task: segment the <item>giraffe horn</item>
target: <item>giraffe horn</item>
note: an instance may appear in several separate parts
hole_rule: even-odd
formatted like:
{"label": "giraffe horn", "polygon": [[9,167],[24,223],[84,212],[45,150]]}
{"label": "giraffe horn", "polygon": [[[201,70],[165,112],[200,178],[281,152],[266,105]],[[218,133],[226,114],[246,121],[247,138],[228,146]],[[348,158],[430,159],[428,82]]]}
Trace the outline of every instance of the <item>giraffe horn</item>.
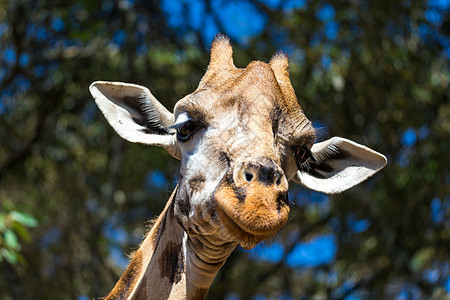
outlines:
{"label": "giraffe horn", "polygon": [[226,35],[219,33],[215,37],[212,43],[211,48],[211,54],[210,63],[207,70],[216,69],[214,70],[227,69],[234,69],[235,67],[233,62],[233,58],[232,56],[233,52],[230,40]]}
{"label": "giraffe horn", "polygon": [[290,82],[289,75],[289,59],[287,54],[281,51],[279,51],[273,55],[269,63],[273,70],[278,81],[280,81],[284,83],[286,82]]}
{"label": "giraffe horn", "polygon": [[271,59],[269,63],[274,72],[276,78],[281,88],[283,93],[288,101],[297,103],[297,99],[293,88],[291,84],[289,72],[289,56],[284,52],[280,51],[275,53]]}

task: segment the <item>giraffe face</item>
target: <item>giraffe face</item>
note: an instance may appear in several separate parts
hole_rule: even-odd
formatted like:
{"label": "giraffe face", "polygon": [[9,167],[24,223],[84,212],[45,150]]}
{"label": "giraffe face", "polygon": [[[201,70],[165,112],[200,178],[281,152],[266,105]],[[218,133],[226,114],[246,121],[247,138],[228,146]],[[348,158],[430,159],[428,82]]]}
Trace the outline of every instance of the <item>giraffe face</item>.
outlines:
{"label": "giraffe face", "polygon": [[[262,240],[274,235],[287,220],[289,215],[288,182],[294,175],[297,169],[294,153],[300,147],[310,148],[315,140],[314,130],[295,100],[287,98],[279,84],[273,68],[268,64],[261,62],[253,62],[244,69],[225,70],[211,66],[196,91],[178,102],[174,109],[175,121],[173,126],[177,131],[177,140],[181,155],[181,178],[178,192],[175,202],[175,212],[179,222],[189,234],[216,234],[238,243],[243,247],[250,248]],[[283,56],[277,59],[287,59]],[[297,107],[287,107],[293,104]]]}
{"label": "giraffe face", "polygon": [[215,235],[224,241],[237,243],[246,248],[251,248],[261,241],[274,235],[285,223],[289,217],[288,181],[292,179],[312,189],[327,193],[340,192],[364,180],[386,165],[386,157],[366,147],[342,138],[335,138],[315,144],[315,131],[299,105],[289,79],[287,55],[277,53],[268,64],[258,61],[252,62],[244,69],[236,68],[233,63],[231,46],[228,39],[219,35],[212,44],[210,64],[196,91],[180,100],[175,106],[173,114],[166,110],[145,87],[130,84],[106,82],[94,82],[90,88],[98,106],[117,133],[128,141],[162,146],[176,158],[181,159],[180,180],[175,200],[175,218],[189,235]]}

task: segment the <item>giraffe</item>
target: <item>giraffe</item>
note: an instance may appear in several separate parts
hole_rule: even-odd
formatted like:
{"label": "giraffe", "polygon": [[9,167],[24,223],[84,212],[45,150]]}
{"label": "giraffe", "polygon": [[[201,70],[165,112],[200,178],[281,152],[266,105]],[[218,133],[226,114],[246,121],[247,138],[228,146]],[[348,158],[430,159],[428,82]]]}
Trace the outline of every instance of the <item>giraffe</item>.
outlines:
{"label": "giraffe", "polygon": [[336,137],[316,143],[316,132],[298,103],[294,90],[290,82],[288,56],[282,52],[276,53],[269,62],[253,61],[244,68],[234,67],[230,40],[224,35],[218,34],[212,42],[209,65],[196,90],[177,102],[172,114],[144,87],[128,83],[97,81],[90,86],[90,92],[109,123],[122,138],[131,142],[164,147],[172,156],[181,161],[179,181],[164,209],[134,255],[128,267],[106,299],[204,299],[217,273],[237,245],[248,249],[273,236],[287,222],[289,214],[288,181],[292,180],[314,190],[331,194],[341,192],[363,181],[383,168],[387,162],[386,157],[376,151],[344,138]]}

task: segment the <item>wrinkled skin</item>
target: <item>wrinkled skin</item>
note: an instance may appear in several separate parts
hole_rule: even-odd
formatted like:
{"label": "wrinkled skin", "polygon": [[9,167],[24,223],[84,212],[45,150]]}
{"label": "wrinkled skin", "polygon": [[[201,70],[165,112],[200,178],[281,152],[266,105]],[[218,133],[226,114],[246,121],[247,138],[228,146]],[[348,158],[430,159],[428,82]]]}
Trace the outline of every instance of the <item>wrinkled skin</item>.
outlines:
{"label": "wrinkled skin", "polygon": [[233,63],[231,46],[227,37],[218,35],[212,44],[210,64],[196,91],[177,102],[173,114],[161,105],[145,87],[117,82],[94,82],[90,88],[97,104],[113,128],[125,139],[131,142],[162,146],[173,156],[181,160],[179,185],[152,229],[108,299],[116,299],[116,294],[131,299],[158,295],[163,298],[204,298],[215,276],[237,244],[247,249],[272,236],[285,224],[289,216],[288,181],[293,180],[309,188],[326,193],[339,193],[370,177],[386,165],[386,159],[383,155],[355,142],[337,137],[316,144],[315,131],[299,105],[289,79],[287,54],[276,53],[269,63],[254,61],[243,69],[236,68]]}

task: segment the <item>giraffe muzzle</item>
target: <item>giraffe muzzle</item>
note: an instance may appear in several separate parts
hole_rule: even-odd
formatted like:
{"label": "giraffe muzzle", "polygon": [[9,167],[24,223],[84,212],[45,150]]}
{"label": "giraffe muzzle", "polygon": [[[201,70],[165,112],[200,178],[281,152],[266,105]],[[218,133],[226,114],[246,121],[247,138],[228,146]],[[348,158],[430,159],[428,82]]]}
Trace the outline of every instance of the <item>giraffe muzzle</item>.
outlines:
{"label": "giraffe muzzle", "polygon": [[269,159],[264,158],[262,159],[246,161],[239,164],[225,175],[218,187],[215,193],[215,199],[218,210],[218,214],[222,222],[229,231],[238,237],[238,241],[244,248],[251,248],[261,241],[272,236],[285,224],[288,219],[289,213],[289,203],[287,195],[288,185],[287,179],[281,169],[276,163]]}

